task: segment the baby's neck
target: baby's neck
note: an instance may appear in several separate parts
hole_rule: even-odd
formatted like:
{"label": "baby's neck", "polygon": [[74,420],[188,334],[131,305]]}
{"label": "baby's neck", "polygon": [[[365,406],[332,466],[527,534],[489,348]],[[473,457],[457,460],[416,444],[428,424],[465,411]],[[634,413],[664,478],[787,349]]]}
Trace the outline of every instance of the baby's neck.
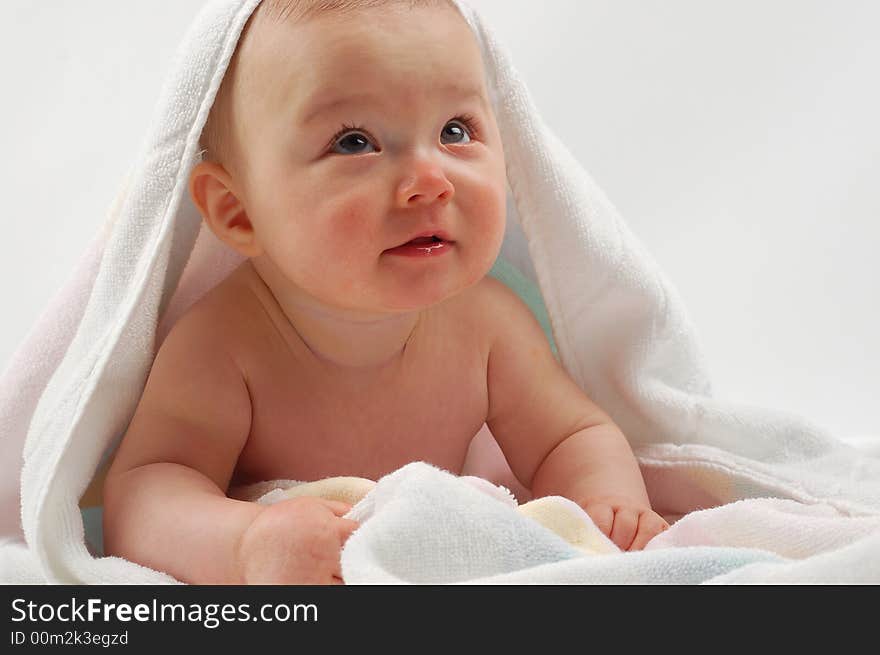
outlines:
{"label": "baby's neck", "polygon": [[406,347],[414,338],[421,320],[422,311],[403,314],[369,316],[326,305],[294,288],[283,280],[275,279],[278,275],[269,267],[250,261],[244,264],[253,289],[280,331],[288,341],[301,342],[322,364],[343,372],[366,372],[385,368],[400,361],[406,351]]}

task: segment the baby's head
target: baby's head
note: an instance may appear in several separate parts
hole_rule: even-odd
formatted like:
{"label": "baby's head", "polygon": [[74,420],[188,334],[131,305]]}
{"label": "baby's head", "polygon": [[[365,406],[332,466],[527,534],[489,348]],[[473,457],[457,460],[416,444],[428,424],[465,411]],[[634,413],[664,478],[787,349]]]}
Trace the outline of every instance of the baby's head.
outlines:
{"label": "baby's head", "polygon": [[[205,159],[194,167],[189,189],[207,224],[224,242],[251,259],[262,275],[285,280],[329,305],[374,311],[407,311],[438,303],[479,281],[495,263],[505,230],[505,166],[502,144],[488,94],[479,47],[467,23],[450,0],[264,0],[247,24],[201,137]],[[424,232],[444,232],[453,243],[442,256],[406,257],[386,252]]]}

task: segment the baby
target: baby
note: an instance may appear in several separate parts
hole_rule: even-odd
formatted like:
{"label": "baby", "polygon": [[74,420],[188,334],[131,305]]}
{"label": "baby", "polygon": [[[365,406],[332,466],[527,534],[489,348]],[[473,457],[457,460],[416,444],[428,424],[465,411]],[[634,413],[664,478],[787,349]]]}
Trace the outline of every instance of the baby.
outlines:
{"label": "baby", "polygon": [[264,480],[359,476],[375,480],[418,459],[460,475],[473,437],[487,425],[515,475],[534,497],[556,494],[575,500],[619,547],[636,551],[668,525],[652,510],[637,463],[623,434],[560,367],[538,322],[517,295],[487,274],[498,256],[505,230],[505,164],[501,138],[490,105],[479,48],[459,10],[446,0],[264,1],[247,24],[202,136],[207,155],[192,171],[189,190],[208,227],[226,244],[246,257],[245,262],[197,303],[175,325],[158,352],[141,399],[105,480],[104,550],[193,583],[341,583],[340,549],[357,524],[344,518],[348,505],[315,498],[297,498],[266,506],[229,498],[229,488]]}

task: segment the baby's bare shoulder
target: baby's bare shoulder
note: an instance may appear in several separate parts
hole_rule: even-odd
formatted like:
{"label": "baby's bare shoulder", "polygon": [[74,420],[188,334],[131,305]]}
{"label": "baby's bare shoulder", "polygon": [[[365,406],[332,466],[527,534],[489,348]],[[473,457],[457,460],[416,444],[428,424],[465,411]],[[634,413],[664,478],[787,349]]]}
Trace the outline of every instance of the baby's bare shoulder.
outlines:
{"label": "baby's bare shoulder", "polygon": [[220,288],[209,293],[187,310],[174,325],[157,352],[138,405],[121,444],[109,475],[149,463],[159,462],[180,464],[201,472],[223,489],[228,483],[238,454],[248,437],[251,417],[251,403],[246,381],[229,345],[226,289]]}
{"label": "baby's bare shoulder", "polygon": [[171,329],[165,341],[182,342],[181,345],[191,344],[193,356],[211,357],[224,352],[236,360],[238,352],[248,340],[247,335],[254,330],[254,299],[236,273],[233,273],[208,292],[185,311]]}
{"label": "baby's bare shoulder", "polygon": [[447,333],[463,342],[472,343],[476,342],[486,362],[495,338],[508,322],[521,320],[521,314],[515,303],[523,303],[506,285],[494,278],[487,275],[478,282],[460,293],[444,305],[444,317]]}
{"label": "baby's bare shoulder", "polygon": [[495,334],[499,327],[509,321],[516,320],[521,316],[521,310],[524,304],[514,292],[506,285],[493,277],[486,275],[482,280],[463,293],[460,299],[460,307],[456,309],[461,313],[462,318],[470,322],[470,326],[487,335]]}

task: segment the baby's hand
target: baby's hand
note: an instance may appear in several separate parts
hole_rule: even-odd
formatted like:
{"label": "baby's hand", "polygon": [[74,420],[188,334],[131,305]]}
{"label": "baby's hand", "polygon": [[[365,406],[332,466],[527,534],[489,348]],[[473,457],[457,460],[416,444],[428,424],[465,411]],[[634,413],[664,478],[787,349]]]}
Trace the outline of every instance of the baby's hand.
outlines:
{"label": "baby's hand", "polygon": [[613,497],[603,497],[582,503],[582,507],[589,515],[598,528],[622,550],[641,550],[655,536],[669,527],[667,522],[650,508],[625,498]]}
{"label": "baby's hand", "polygon": [[266,506],[242,535],[236,556],[236,568],[243,584],[284,584],[317,585],[342,584],[340,552],[349,535],[358,527],[357,522],[342,518],[352,507],[344,503],[313,497],[298,497]]}

